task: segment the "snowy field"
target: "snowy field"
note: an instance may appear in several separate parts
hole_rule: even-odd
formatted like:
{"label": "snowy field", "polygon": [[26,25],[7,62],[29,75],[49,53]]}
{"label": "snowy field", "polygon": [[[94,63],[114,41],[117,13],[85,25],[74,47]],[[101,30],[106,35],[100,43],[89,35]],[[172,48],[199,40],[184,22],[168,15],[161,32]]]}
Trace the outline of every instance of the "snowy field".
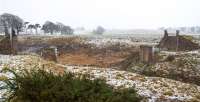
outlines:
{"label": "snowy field", "polygon": [[[195,85],[191,84],[188,84],[177,81],[172,80],[158,77],[148,77],[141,75],[129,72],[123,71],[119,71],[112,69],[108,69],[93,67],[88,67],[72,66],[56,64],[54,62],[54,66],[61,66],[65,69],[63,70],[69,71],[74,73],[89,74],[91,75],[91,79],[96,78],[102,78],[106,80],[108,84],[115,86],[116,88],[120,88],[135,87],[138,92],[139,95],[144,96],[146,101],[149,102],[172,102],[176,101],[181,102],[196,100],[196,102],[200,101],[199,100],[200,86]],[[50,63],[51,62],[46,62],[42,60],[42,59],[36,56],[24,55],[12,56],[4,55],[0,55],[0,70],[6,66],[12,68],[16,70],[19,70],[25,68],[33,68],[36,66],[34,65],[42,66],[44,62],[46,63]],[[9,77],[13,76],[8,73],[4,74],[1,73],[0,75],[4,75]],[[3,92],[1,90],[0,95],[3,95]],[[51,65],[53,64],[52,62]]]}

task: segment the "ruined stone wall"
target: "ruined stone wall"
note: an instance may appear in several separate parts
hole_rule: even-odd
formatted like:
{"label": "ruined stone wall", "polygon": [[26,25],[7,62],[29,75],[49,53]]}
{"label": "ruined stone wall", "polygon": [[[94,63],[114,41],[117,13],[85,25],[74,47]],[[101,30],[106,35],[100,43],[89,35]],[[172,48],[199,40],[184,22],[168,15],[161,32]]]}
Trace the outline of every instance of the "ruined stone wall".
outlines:
{"label": "ruined stone wall", "polygon": [[56,54],[58,54],[56,48],[54,47],[55,48],[51,47],[46,47],[48,48],[43,48],[40,53],[41,53],[41,57],[46,60],[57,62],[58,60],[57,59],[58,55]]}
{"label": "ruined stone wall", "polygon": [[189,51],[199,49],[199,45],[198,44],[191,41],[192,40],[187,39],[182,36],[181,36],[177,35],[179,36],[165,36],[160,42],[158,46],[160,48],[164,50],[177,51]]}
{"label": "ruined stone wall", "polygon": [[140,61],[146,63],[153,63],[154,61],[154,55],[153,50],[151,46],[142,45],[141,47],[140,45]]}

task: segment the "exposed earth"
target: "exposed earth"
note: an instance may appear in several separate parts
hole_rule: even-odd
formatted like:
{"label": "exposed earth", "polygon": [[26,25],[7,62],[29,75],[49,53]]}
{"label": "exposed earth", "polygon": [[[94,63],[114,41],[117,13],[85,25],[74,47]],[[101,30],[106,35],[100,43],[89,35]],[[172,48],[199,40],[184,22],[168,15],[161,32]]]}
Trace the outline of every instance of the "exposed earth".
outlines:
{"label": "exposed earth", "polygon": [[[91,75],[91,79],[96,78],[102,78],[106,80],[108,84],[110,84],[118,88],[135,87],[138,92],[138,94],[144,97],[144,102],[200,102],[200,66],[200,56],[199,51],[183,52],[176,52],[162,51],[156,54],[157,62],[153,64],[145,64],[139,62],[139,45],[156,45],[160,39],[159,37],[149,38],[137,38],[128,36],[123,38],[124,37],[120,37],[84,36],[47,36],[19,36],[17,46],[18,44],[18,55],[11,56],[7,55],[0,55],[0,71],[3,68],[8,67],[18,71],[22,70],[24,68],[35,68],[35,66],[39,66],[39,68],[43,68],[49,71],[49,70],[53,71],[58,74],[61,74],[66,71],[69,71],[74,73],[89,74]],[[54,56],[54,50],[51,50],[51,48],[56,48],[58,52],[57,55],[57,62],[53,62]],[[4,76],[13,77],[8,73],[5,74],[1,73],[0,76]]]}
{"label": "exposed earth", "polygon": [[[192,84],[188,84],[173,80],[159,77],[149,77],[129,72],[125,71],[120,71],[110,68],[87,67],[75,66],[71,66],[53,63],[53,62],[42,60],[39,56],[31,55],[22,55],[12,56],[4,55],[0,55],[0,70],[1,70],[6,67],[12,68],[14,70],[19,71],[25,68],[37,68],[34,66],[38,66],[38,68],[42,68],[48,71],[50,70],[60,74],[65,71],[69,71],[74,73],[89,74],[91,75],[91,79],[96,78],[102,78],[106,80],[108,84],[115,86],[116,88],[120,88],[135,87],[138,92],[138,94],[144,97],[144,101],[151,102],[199,102],[200,100],[200,86],[199,86]],[[6,76],[8,77],[12,77],[12,75],[8,73],[1,73],[1,78]],[[4,92],[1,91],[2,96]]]}

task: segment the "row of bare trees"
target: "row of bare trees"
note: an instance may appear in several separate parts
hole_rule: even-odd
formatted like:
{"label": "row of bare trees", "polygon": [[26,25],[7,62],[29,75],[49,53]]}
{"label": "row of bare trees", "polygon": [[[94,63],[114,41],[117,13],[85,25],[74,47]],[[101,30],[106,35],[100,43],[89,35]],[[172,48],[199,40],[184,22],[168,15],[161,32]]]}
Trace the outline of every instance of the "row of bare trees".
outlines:
{"label": "row of bare trees", "polygon": [[29,22],[25,22],[19,17],[15,15],[7,13],[3,13],[5,14],[0,15],[0,27],[3,27],[4,32],[6,36],[10,36],[10,32],[12,35],[12,36],[16,36],[18,33],[23,31],[23,32],[27,33],[27,30],[30,30],[32,34],[34,29],[37,35],[39,29],[44,31],[44,33],[48,33],[53,34],[53,33],[68,34],[73,34],[73,29],[69,26],[67,26],[63,24],[58,22],[59,23],[54,23],[50,21],[46,21],[42,26],[40,24],[36,23],[37,24],[32,24]]}
{"label": "row of bare trees", "polygon": [[63,25],[65,24],[59,22],[55,23],[54,23],[50,21],[46,21],[44,25],[42,26],[42,30],[46,33],[50,33],[51,34],[55,33],[66,34],[73,34],[73,30],[74,31],[70,26]]}
{"label": "row of bare trees", "polygon": [[3,28],[5,33],[5,36],[8,37],[10,36],[9,31],[9,29],[12,34],[12,36],[16,36],[16,32],[18,35],[21,30],[22,32],[23,24],[23,20],[19,17],[11,14],[5,13],[1,15],[0,16],[0,24]]}
{"label": "row of bare trees", "polygon": [[[15,15],[7,13],[3,13],[5,14],[0,15],[0,27],[3,27],[4,31],[6,36],[9,36],[9,33],[12,33],[13,36],[15,36],[21,32],[23,31],[24,32],[27,34],[28,32],[27,33],[28,29],[33,35],[33,30],[35,30],[36,34],[38,34],[38,30],[43,30],[45,34],[46,33],[54,35],[52,34],[56,33],[59,33],[64,35],[65,34],[73,34],[74,30],[69,26],[64,25],[63,23],[59,22],[54,23],[50,21],[46,21],[42,26],[40,24],[36,23],[37,24],[32,24],[29,22],[25,22],[19,17]],[[94,31],[93,29],[93,33],[96,34],[100,34],[100,35],[104,33],[105,31],[105,30],[102,26],[98,26]]]}
{"label": "row of bare trees", "polygon": [[32,34],[33,32],[33,28],[35,31],[37,35],[38,33],[38,29],[41,28],[40,24],[36,23],[37,24],[28,24],[31,22],[24,22],[25,33],[26,32],[27,33],[28,28],[31,32]]}

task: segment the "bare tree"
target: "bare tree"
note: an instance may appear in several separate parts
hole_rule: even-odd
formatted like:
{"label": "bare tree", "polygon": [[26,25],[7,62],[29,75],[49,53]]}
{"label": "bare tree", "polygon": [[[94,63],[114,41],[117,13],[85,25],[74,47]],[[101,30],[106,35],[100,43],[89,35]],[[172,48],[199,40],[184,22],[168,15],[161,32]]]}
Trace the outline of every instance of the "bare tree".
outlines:
{"label": "bare tree", "polygon": [[67,34],[68,35],[73,34],[74,30],[69,26],[64,26],[61,30],[61,34]]}
{"label": "bare tree", "polygon": [[27,25],[31,22],[24,22],[25,33],[27,34],[28,25],[27,27]]}
{"label": "bare tree", "polygon": [[52,23],[54,22],[46,21],[44,25],[42,27],[42,31],[43,29],[45,33],[48,33],[53,34],[56,30],[57,32],[57,28],[56,24]]}
{"label": "bare tree", "polygon": [[105,30],[102,26],[98,26],[96,29],[96,30],[93,31],[94,34],[98,34],[102,35],[105,31]]}
{"label": "bare tree", "polygon": [[41,28],[40,24],[35,24],[34,27],[35,25],[34,29],[35,27],[36,34],[38,34],[38,28]]}
{"label": "bare tree", "polygon": [[32,34],[33,34],[33,29],[35,29],[35,25],[31,24],[29,26],[28,24],[28,29],[30,29]]}
{"label": "bare tree", "polygon": [[61,33],[61,31],[65,25],[63,23],[57,22],[56,24],[57,28],[56,26],[56,32]]}
{"label": "bare tree", "polygon": [[7,13],[3,13],[5,14],[0,15],[0,22],[2,26],[3,24],[5,34],[8,38],[9,37],[9,33],[8,29],[11,29],[12,31],[12,36],[16,36],[15,32],[16,33],[19,34],[20,31],[22,31],[23,25],[23,20],[19,17],[15,15]]}
{"label": "bare tree", "polygon": [[56,24],[57,28],[57,32],[61,33],[62,35],[66,34],[70,35],[71,33],[72,35],[74,30],[69,26],[64,25],[63,23],[57,22]]}

